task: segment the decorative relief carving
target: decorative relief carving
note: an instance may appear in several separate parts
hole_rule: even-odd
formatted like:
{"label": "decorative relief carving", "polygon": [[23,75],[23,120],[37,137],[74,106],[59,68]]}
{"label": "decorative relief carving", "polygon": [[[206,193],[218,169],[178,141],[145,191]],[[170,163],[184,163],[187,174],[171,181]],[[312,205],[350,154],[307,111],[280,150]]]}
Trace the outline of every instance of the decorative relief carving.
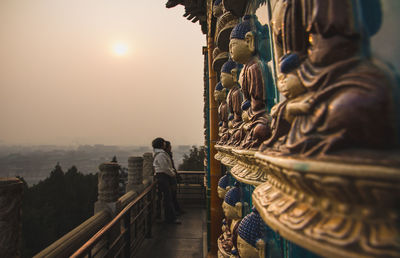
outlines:
{"label": "decorative relief carving", "polygon": [[271,81],[269,70],[266,73],[265,65],[260,59],[257,49],[258,42],[266,36],[259,32],[261,31],[265,33],[266,30],[258,30],[257,27],[261,27],[256,17],[248,15],[243,18],[242,22],[235,26],[230,35],[229,51],[232,59],[236,62],[245,65],[241,71],[239,82],[244,99],[243,98],[242,108],[247,115],[249,121],[246,132],[246,136],[241,142],[240,146],[247,149],[254,148],[258,148],[262,142],[270,137],[270,120],[266,108],[266,83]]}
{"label": "decorative relief carving", "polygon": [[[362,2],[354,4],[346,0],[277,0],[272,11],[271,26],[278,55],[276,59],[279,64],[279,78],[284,77],[278,84],[278,88],[288,99],[277,106],[274,118],[272,137],[265,141],[260,150],[268,152],[272,149],[285,153],[300,154],[304,156],[318,156],[330,154],[335,151],[352,148],[367,148],[374,149],[391,148],[397,145],[395,131],[396,126],[393,99],[395,83],[385,68],[375,62],[370,56],[368,46],[369,37],[378,31],[380,21],[376,20],[375,29],[370,28],[370,23],[364,21],[366,8]],[[368,19],[381,16],[379,8],[368,14]]]}
{"label": "decorative relief carving", "polygon": [[99,166],[98,181],[98,201],[107,203],[108,202],[116,202],[119,196],[118,187],[119,179],[118,175],[120,167],[117,163],[109,162],[111,163],[103,163]]}
{"label": "decorative relief carving", "polygon": [[[358,172],[357,165],[348,164],[335,168],[334,163],[296,160],[282,157],[278,158],[262,155],[258,153],[256,157],[267,172],[267,181],[257,187],[253,193],[253,202],[267,224],[275,230],[279,231],[282,236],[312,251],[325,256],[344,256],[348,257],[361,256],[381,256],[396,257],[400,255],[399,229],[396,223],[399,213],[397,205],[400,201],[400,169],[375,166],[368,166],[363,177]],[[386,177],[380,177],[383,172]]]}
{"label": "decorative relief carving", "polygon": [[226,94],[227,96],[226,89],[222,86],[223,85],[219,82],[215,88],[214,95],[215,101],[219,104],[218,108],[219,128],[219,139],[218,144],[221,145],[226,144],[228,141],[230,136],[229,132],[228,123],[228,117],[229,115],[228,110],[229,108],[226,99]]}

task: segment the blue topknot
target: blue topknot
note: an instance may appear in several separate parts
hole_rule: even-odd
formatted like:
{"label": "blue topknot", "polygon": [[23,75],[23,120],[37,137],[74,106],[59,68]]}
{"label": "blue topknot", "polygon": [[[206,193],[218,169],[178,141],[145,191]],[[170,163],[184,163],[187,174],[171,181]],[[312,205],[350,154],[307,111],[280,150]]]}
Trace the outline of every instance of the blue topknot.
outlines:
{"label": "blue topknot", "polygon": [[227,192],[225,196],[225,200],[224,201],[228,204],[232,206],[236,206],[234,205],[238,202],[240,202],[240,188],[235,186],[236,187],[233,187]]}
{"label": "blue topknot", "polygon": [[254,247],[256,247],[256,243],[258,240],[263,238],[263,221],[257,210],[253,208],[251,213],[244,217],[240,223],[238,227],[238,233],[241,238]]}
{"label": "blue topknot", "polygon": [[227,59],[229,60],[225,62],[221,68],[221,72],[227,73],[231,73],[231,70],[237,67],[237,65],[233,60],[229,59]]}
{"label": "blue topknot", "polygon": [[240,39],[244,39],[247,32],[252,31],[252,24],[251,20],[252,16],[250,15],[245,15],[240,23],[235,26],[231,32],[230,37],[230,39],[235,39],[233,38]]}
{"label": "blue topknot", "polygon": [[300,64],[300,57],[295,53],[289,53],[291,54],[287,54],[282,57],[280,63],[280,70],[281,72],[286,74],[297,68]]}
{"label": "blue topknot", "polygon": [[225,175],[223,176],[219,179],[218,186],[224,189],[226,189],[226,188],[229,184],[229,179],[228,175]]}
{"label": "blue topknot", "polygon": [[218,82],[218,83],[215,88],[215,90],[220,91],[224,90],[223,89],[223,86],[221,82]]}
{"label": "blue topknot", "polygon": [[221,4],[222,0],[215,0],[214,4],[212,5],[216,6],[220,4]]}

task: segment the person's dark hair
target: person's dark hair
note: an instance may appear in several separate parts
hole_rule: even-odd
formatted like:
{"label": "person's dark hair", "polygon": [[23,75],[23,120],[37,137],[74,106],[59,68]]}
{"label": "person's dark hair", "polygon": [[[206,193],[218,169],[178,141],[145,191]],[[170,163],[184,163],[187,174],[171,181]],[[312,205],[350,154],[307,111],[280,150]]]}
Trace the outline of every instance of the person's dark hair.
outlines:
{"label": "person's dark hair", "polygon": [[165,141],[165,147],[167,148],[171,146],[171,142],[169,141]]}
{"label": "person's dark hair", "polygon": [[163,138],[159,137],[155,138],[152,142],[152,147],[155,148],[162,149],[165,141]]}

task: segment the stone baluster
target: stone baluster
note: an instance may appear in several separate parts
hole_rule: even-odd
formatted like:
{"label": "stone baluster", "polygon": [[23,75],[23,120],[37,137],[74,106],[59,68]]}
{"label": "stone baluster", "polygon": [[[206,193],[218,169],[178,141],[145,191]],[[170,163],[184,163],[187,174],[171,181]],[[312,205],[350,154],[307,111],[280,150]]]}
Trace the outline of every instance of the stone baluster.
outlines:
{"label": "stone baluster", "polygon": [[20,179],[14,178],[0,178],[0,257],[20,257],[21,223],[21,204],[23,188],[23,184]]}
{"label": "stone baluster", "polygon": [[130,191],[134,191],[138,193],[138,194],[143,191],[144,187],[143,182],[143,158],[141,157],[136,156],[134,157],[130,157],[128,160],[128,182],[126,188],[126,192]]}
{"label": "stone baluster", "polygon": [[154,173],[153,166],[153,161],[154,159],[152,153],[148,152],[143,154],[143,184],[146,185],[150,184],[153,180]]}
{"label": "stone baluster", "polygon": [[99,166],[98,181],[98,200],[95,204],[95,213],[105,209],[110,210],[114,214],[116,211],[116,206],[119,196],[119,171],[120,167],[117,163],[113,162],[103,163]]}

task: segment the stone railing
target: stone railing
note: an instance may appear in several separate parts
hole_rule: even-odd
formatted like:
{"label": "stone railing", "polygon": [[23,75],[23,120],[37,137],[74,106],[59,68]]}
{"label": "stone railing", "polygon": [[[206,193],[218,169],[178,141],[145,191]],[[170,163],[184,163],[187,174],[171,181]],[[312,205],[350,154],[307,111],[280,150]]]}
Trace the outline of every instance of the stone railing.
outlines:
{"label": "stone railing", "polygon": [[268,226],[277,232],[283,237],[319,255],[331,257],[399,257],[400,253],[398,220],[399,216],[400,190],[400,168],[395,166],[349,162],[342,162],[291,157],[269,155],[250,150],[242,150],[227,146],[216,146],[219,152],[214,157],[230,168],[231,175],[237,180],[244,183],[256,186],[252,195],[253,203]]}
{"label": "stone railing", "polygon": [[[119,164],[111,162],[109,163],[104,163],[99,166],[98,181],[98,200],[95,204],[94,215],[56,241],[36,255],[35,257],[66,257],[72,254],[89,240],[94,235],[111,221],[115,216],[132,202],[137,199],[144,190],[150,186],[154,187],[152,176],[152,167],[147,165],[152,163],[152,155],[146,152],[143,157],[131,157],[129,160],[128,183],[126,187],[126,194],[119,196]],[[16,257],[20,255],[21,217],[22,182],[16,178],[2,178],[0,184],[0,257]]]}

